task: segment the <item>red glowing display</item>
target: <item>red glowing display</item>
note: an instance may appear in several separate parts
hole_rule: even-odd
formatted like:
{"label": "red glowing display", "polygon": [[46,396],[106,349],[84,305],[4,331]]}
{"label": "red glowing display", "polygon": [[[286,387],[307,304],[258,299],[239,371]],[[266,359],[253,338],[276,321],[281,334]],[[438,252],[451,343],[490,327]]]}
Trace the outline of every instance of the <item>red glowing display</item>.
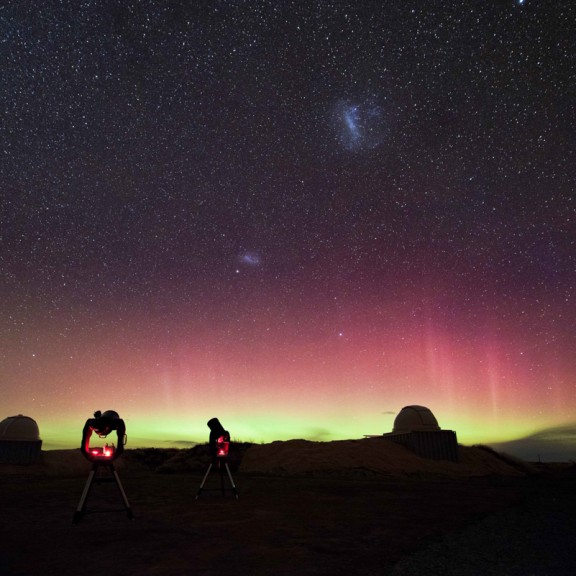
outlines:
{"label": "red glowing display", "polygon": [[89,452],[90,454],[90,459],[108,459],[112,458],[115,452],[115,448],[114,445],[110,446],[106,445],[103,447],[90,448]]}
{"label": "red glowing display", "polygon": [[229,442],[225,436],[220,436],[217,440],[217,447],[216,456],[221,458],[226,457],[228,456],[229,448]]}

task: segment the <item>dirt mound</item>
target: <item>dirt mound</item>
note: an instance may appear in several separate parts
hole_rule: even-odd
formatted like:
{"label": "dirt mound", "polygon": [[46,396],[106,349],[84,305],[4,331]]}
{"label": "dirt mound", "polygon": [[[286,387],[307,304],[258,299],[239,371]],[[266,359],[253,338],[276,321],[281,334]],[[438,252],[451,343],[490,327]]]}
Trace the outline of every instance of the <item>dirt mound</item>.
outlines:
{"label": "dirt mound", "polygon": [[[482,446],[470,447],[459,446],[459,463],[421,458],[405,447],[383,438],[368,438],[364,439],[326,442],[315,442],[304,440],[278,441],[263,445],[235,444],[231,447],[229,462],[232,472],[288,476],[328,475],[362,477],[381,475],[425,477],[430,476],[461,477],[499,475],[504,476],[515,476],[524,475],[532,471],[529,464],[507,456]],[[211,461],[208,445],[199,445],[191,449],[184,450],[155,448],[128,450],[114,464],[120,470],[139,470],[163,473],[174,473],[203,472]],[[86,476],[91,464],[77,450],[58,450],[42,452],[38,463],[26,466],[1,464],[0,474],[16,475],[20,474],[48,476]]]}
{"label": "dirt mound", "polygon": [[500,458],[496,453],[473,447],[459,447],[459,463],[421,458],[405,447],[382,438],[368,438],[367,439],[324,442],[314,442],[303,440],[293,440],[261,445],[253,445],[245,454],[240,468],[240,472],[276,475],[300,475],[329,474],[352,475],[435,475],[457,477],[499,475],[508,476],[524,475],[524,471]]}

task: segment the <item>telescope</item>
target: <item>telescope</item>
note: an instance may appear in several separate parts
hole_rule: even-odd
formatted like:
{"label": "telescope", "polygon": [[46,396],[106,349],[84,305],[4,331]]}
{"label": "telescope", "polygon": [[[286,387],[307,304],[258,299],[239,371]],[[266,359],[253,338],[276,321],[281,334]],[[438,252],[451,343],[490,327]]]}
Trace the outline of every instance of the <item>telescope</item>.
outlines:
{"label": "telescope", "polygon": [[[84,514],[95,511],[86,509],[87,500],[92,488],[93,482],[99,484],[106,481],[114,482],[117,486],[124,505],[124,509],[127,513],[128,518],[132,519],[133,515],[129,502],[113,462],[123,453],[126,440],[126,428],[124,422],[115,411],[109,410],[104,412],[96,411],[93,418],[87,420],[83,429],[81,447],[81,453],[93,464],[90,472],[79,503],[73,517],[73,524],[78,523]],[[104,447],[90,447],[90,440],[94,432],[99,438],[105,438],[115,430],[117,437],[117,446],[106,443]],[[103,477],[105,472],[109,473],[109,477]]]}
{"label": "telescope", "polygon": [[227,458],[229,451],[230,436],[229,432],[225,430],[217,418],[211,418],[207,424],[210,429],[209,441],[209,445],[211,453],[214,458]]}
{"label": "telescope", "polygon": [[[204,490],[218,490],[216,489],[203,488],[215,463],[220,473],[220,490],[223,497],[227,490],[231,490],[237,500],[238,494],[228,464],[228,459],[230,440],[230,434],[222,425],[217,418],[212,418],[207,423],[210,430],[209,441],[209,447],[212,457],[212,461],[209,465],[196,496],[197,500]],[[224,474],[225,470],[231,486],[229,489],[225,488],[225,478]]]}
{"label": "telescope", "polygon": [[[126,429],[124,421],[120,418],[118,413],[112,410],[108,410],[103,413],[100,411],[96,411],[93,418],[88,419],[84,425],[82,437],[81,450],[84,456],[91,461],[112,461],[117,459],[123,452],[126,441]],[[90,447],[90,440],[94,431],[99,438],[105,438],[114,430],[117,436],[117,446],[108,443],[103,447]]]}
{"label": "telescope", "polygon": [[[88,419],[85,424],[83,430],[81,448],[81,452],[88,460],[93,462],[104,461],[115,461],[123,452],[126,441],[126,429],[124,421],[120,418],[118,413],[112,410],[108,410],[103,413],[100,411],[96,411],[93,418]],[[106,443],[104,447],[90,447],[90,440],[94,431],[100,439],[106,437],[114,430],[117,436],[117,446]]]}

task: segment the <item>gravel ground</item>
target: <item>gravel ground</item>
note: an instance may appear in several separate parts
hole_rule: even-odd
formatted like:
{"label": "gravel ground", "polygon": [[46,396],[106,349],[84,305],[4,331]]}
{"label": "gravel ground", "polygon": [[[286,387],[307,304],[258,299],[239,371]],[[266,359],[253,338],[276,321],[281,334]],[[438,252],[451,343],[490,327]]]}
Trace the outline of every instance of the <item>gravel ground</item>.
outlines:
{"label": "gravel ground", "polygon": [[570,576],[576,574],[576,490],[562,494],[542,496],[523,505],[486,518],[460,532],[447,536],[397,563],[391,572],[390,576],[546,576]]}

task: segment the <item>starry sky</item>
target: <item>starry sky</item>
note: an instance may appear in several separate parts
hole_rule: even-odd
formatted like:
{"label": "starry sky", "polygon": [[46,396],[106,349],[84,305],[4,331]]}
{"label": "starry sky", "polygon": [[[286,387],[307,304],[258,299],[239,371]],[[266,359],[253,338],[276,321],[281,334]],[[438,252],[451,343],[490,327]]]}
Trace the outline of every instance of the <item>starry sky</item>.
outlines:
{"label": "starry sky", "polygon": [[391,431],[398,410],[413,403],[430,407],[442,428],[455,430],[461,443],[500,442],[561,430],[560,441],[570,444],[576,436],[576,238],[575,35],[576,5],[572,0],[390,0],[382,3],[365,0],[93,0],[9,0],[0,7],[1,68],[0,261],[0,418],[22,413],[37,420],[46,448],[79,446],[83,424],[95,410],[115,409],[126,422],[129,446],[180,446],[208,440],[207,420],[216,415],[235,439],[260,442],[293,438],[333,440]]}

